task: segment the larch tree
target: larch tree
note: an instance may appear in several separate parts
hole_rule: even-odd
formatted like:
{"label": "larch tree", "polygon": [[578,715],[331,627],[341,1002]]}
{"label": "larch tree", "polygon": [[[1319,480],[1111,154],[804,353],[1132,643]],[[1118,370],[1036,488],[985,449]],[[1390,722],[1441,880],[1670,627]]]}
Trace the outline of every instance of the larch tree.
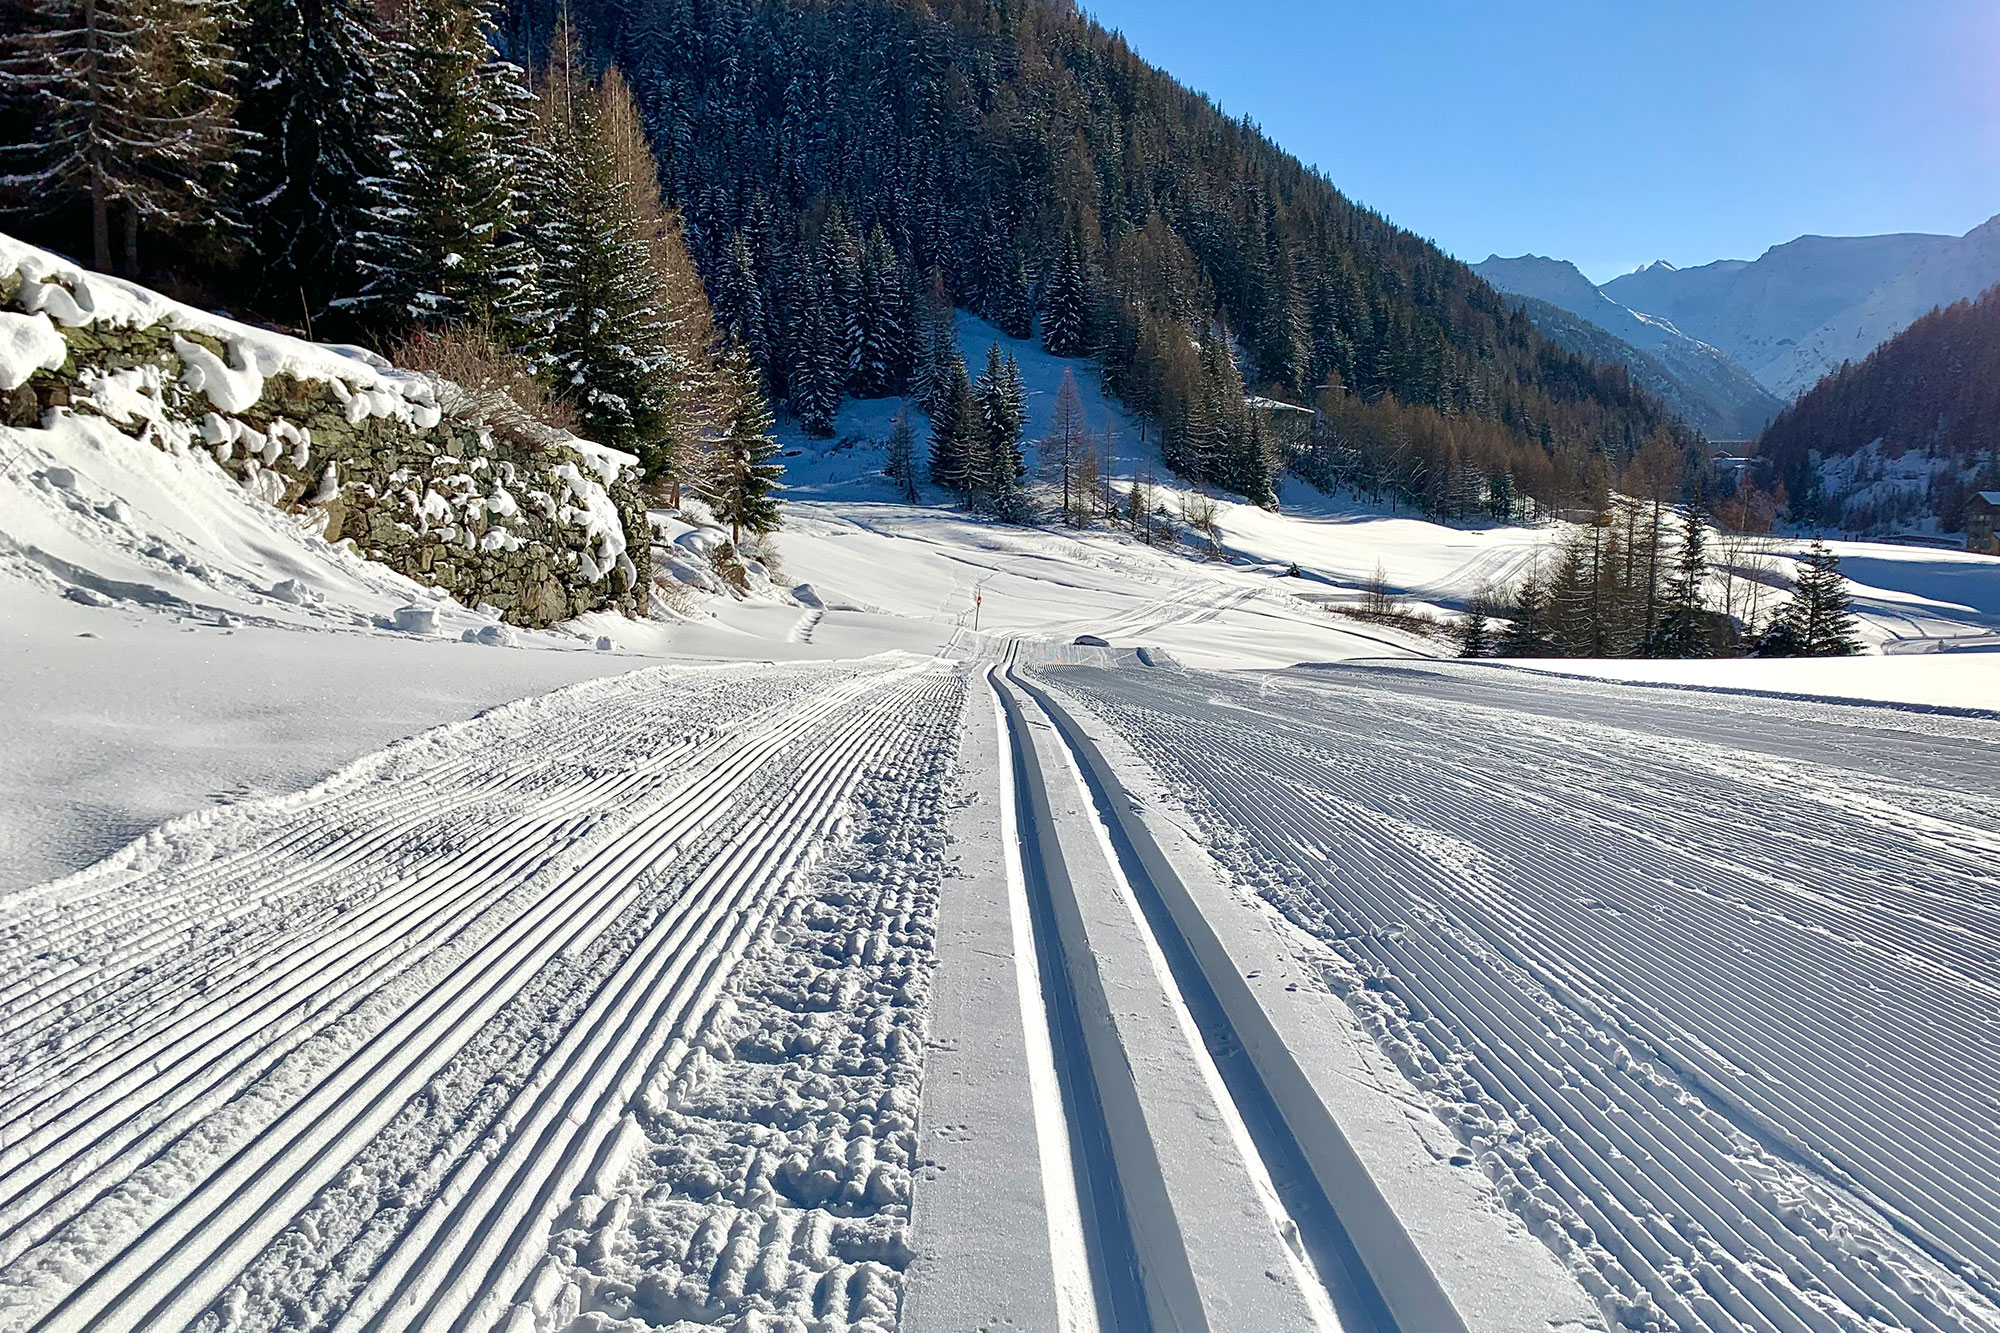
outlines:
{"label": "larch tree", "polygon": [[1059,478],[1063,494],[1062,511],[1065,521],[1081,525],[1094,503],[1095,443],[1087,423],[1087,415],[1073,374],[1066,367],[1057,391],[1049,430],[1043,441],[1042,448],[1046,469]]}
{"label": "larch tree", "polygon": [[41,214],[83,202],[90,217],[92,266],[107,273],[113,266],[112,219],[114,209],[123,215],[125,269],[136,277],[140,232],[144,226],[219,231],[225,220],[235,142],[233,56],[225,38],[236,23],[233,0],[33,0],[20,31],[0,35],[0,79],[10,100],[28,107],[34,129],[28,141],[4,149],[0,191],[16,211]]}
{"label": "larch tree", "polygon": [[640,456],[648,482],[672,488],[685,478],[697,436],[705,425],[723,426],[726,413],[701,407],[702,395],[715,393],[706,362],[711,329],[705,309],[680,273],[678,234],[660,200],[657,170],[624,84],[613,72],[600,84],[587,76],[566,26],[560,27],[537,95],[543,178],[533,200],[538,300],[539,366],[553,389],[570,399],[587,434]]}
{"label": "larch tree", "polygon": [[603,74],[598,97],[602,133],[624,187],[623,206],[642,241],[647,258],[646,279],[658,304],[651,317],[659,336],[662,363],[671,391],[666,400],[668,434],[653,446],[657,453],[647,473],[669,486],[671,504],[678,507],[681,484],[692,475],[698,443],[725,430],[734,408],[734,391],[727,361],[720,353],[714,316],[703,281],[687,249],[680,215],[666,204],[661,191],[659,168],[637,104],[615,66]]}

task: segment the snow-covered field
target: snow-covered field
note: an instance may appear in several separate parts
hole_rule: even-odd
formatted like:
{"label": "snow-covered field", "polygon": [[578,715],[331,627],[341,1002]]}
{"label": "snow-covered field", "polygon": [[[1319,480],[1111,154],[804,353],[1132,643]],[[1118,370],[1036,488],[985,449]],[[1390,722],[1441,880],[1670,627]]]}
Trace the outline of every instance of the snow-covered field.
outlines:
{"label": "snow-covered field", "polygon": [[[1548,530],[1454,529],[1288,490],[1281,515],[1222,503],[1218,560],[1101,531],[1010,528],[895,499],[879,468],[892,403],[851,404],[832,443],[793,442],[790,521],[753,596],[691,595],[651,622],[598,614],[553,633],[519,634],[325,544],[193,459],[99,428],[0,432],[0,1329],[465,1329],[578,1333],[1188,1329],[1869,1331],[2000,1331],[1999,805],[1991,793],[2000,681],[2000,561],[1896,546],[1840,546],[1876,654],[1844,662],[1455,664],[1443,642],[1337,615],[1373,576],[1440,616],[1535,561]],[[1064,364],[1014,342],[1041,423]],[[1085,379],[1092,424],[1118,420],[1123,476],[1149,455]],[[982,358],[993,331],[968,319],[962,338]]]}

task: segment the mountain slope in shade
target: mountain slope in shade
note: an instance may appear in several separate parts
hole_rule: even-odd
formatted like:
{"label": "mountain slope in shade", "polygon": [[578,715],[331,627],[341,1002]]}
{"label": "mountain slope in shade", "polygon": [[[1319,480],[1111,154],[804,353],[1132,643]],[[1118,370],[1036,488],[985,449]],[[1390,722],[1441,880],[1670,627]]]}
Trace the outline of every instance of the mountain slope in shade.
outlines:
{"label": "mountain slope in shade", "polygon": [[1783,405],[1741,366],[1719,350],[1684,334],[1665,319],[1635,311],[1607,297],[1570,262],[1529,255],[1511,259],[1494,255],[1473,267],[1475,272],[1519,304],[1536,328],[1568,351],[1625,367],[1640,387],[1667,402],[1686,421],[1714,439],[1747,439],[1759,433]]}
{"label": "mountain slope in shade", "polygon": [[2000,285],[1975,298],[1926,314],[1857,363],[1849,363],[1821,381],[1779,416],[1759,441],[1758,452],[1784,482],[1801,514],[1855,531],[1934,518],[1945,532],[1960,528],[1967,495],[1974,489],[2000,488]]}
{"label": "mountain slope in shade", "polygon": [[1786,400],[1799,395],[1844,361],[1857,360],[1934,307],[1970,297],[2000,281],[2000,217],[1960,237],[1914,233],[1861,237],[1806,236],[1773,248],[1755,261],[1727,260],[1684,270],[1659,262],[1605,283],[1601,290],[1611,300],[1672,322],[1678,330],[1720,349],[1744,366],[1768,389]]}

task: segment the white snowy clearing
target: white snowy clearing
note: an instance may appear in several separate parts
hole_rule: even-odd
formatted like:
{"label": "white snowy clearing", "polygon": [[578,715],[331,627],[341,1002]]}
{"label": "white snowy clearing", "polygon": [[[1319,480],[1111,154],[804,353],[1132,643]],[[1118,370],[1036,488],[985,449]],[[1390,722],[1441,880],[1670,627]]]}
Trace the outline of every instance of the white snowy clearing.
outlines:
{"label": "white snowy clearing", "polygon": [[[1877,654],[1846,662],[1457,664],[1438,641],[1341,616],[1376,570],[1415,606],[1448,610],[1535,560],[1547,531],[1447,528],[1288,492],[1283,515],[1222,504],[1217,561],[1096,531],[1007,528],[896,500],[879,473],[890,404],[852,404],[832,444],[793,443],[790,524],[748,597],[689,591],[644,623],[596,614],[557,632],[521,635],[325,544],[204,461],[72,416],[0,436],[0,1330],[505,1330],[509,1333],[1387,1330],[1466,1333],[1624,1328],[1807,1333],[2000,1331],[2000,802],[1993,794],[2000,561],[1897,547],[1840,547]],[[694,588],[712,528],[662,517],[661,550]],[[1043,422],[1063,364],[1014,343]],[[1625,672],[1657,689],[1552,674]]]}

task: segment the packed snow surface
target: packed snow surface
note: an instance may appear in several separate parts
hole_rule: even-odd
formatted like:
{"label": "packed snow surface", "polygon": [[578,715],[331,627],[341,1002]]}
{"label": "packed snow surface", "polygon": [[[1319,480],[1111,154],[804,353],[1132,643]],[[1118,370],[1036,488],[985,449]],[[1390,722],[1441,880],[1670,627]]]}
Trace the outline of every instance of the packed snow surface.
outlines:
{"label": "packed snow surface", "polygon": [[2000,904],[1992,894],[2000,809],[1990,789],[1996,723],[1715,696],[1640,697],[1609,687],[1533,682],[1447,667],[1343,668],[1272,674],[1047,670],[1154,764],[1194,814],[1227,871],[1333,950],[1324,973],[1460,1145],[1452,1160],[1483,1173],[1622,1328],[1989,1330],[2000,1326],[2000,1024]]}
{"label": "packed snow surface", "polygon": [[[1442,1236],[1491,1235],[1464,1272],[1521,1243],[1559,1291],[1526,1326],[1781,1333],[2000,1331],[2000,1013],[1994,748],[1999,706],[2000,560],[1894,546],[1838,544],[1872,654],[1847,662],[1452,664],[1446,640],[1345,617],[1372,581],[1439,618],[1544,560],[1555,528],[1448,527],[1287,488],[1279,514],[1220,501],[1215,537],[1161,550],[1106,531],[1007,527],[898,497],[880,471],[893,401],[848,405],[833,442],[789,441],[789,518],[735,597],[706,572],[721,533],[696,515],[658,518],[676,609],[524,635],[322,541],[190,451],[131,437],[149,386],[108,380],[93,391],[110,416],[0,434],[0,1181],[0,1329],[411,1329],[961,1333],[963,1327],[1159,1328],[1255,1308],[1262,1328],[1414,1331]],[[1365,1090],[1378,1172],[1457,1217],[1390,1211],[1357,1237],[1290,1114]],[[367,411],[423,406],[367,359],[259,333],[188,367],[219,409],[280,363],[338,375]],[[1184,818],[1202,838],[1161,880],[1255,948],[1209,974],[1120,819]],[[209,318],[94,278],[1,330],[9,376],[48,359],[37,318]],[[1160,472],[1156,455],[1075,364],[1015,342],[1039,431],[1065,367],[1078,373],[1094,427],[1117,431],[1117,482]],[[1244,1002],[1278,1005],[1342,1054],[1281,1087],[1237,1025]],[[1069,727],[1116,733],[1124,773],[1088,777]],[[972,1253],[1007,1259],[1009,1289],[942,1262]],[[1004,1181],[1005,1236],[964,1181]],[[1876,698],[1931,712],[1768,696]],[[1617,673],[1667,690],[1555,676]],[[969,352],[998,336],[964,320]]]}
{"label": "packed snow surface", "polygon": [[180,820],[77,877],[5,898],[0,1036],[0,1327],[42,1329],[567,1327],[586,1308],[608,1329],[738,1322],[746,1310],[781,1311],[824,1330],[893,1328],[905,1262],[928,939],[960,679],[922,658],[833,667],[660,669],[534,699],[383,752],[307,792]]}

